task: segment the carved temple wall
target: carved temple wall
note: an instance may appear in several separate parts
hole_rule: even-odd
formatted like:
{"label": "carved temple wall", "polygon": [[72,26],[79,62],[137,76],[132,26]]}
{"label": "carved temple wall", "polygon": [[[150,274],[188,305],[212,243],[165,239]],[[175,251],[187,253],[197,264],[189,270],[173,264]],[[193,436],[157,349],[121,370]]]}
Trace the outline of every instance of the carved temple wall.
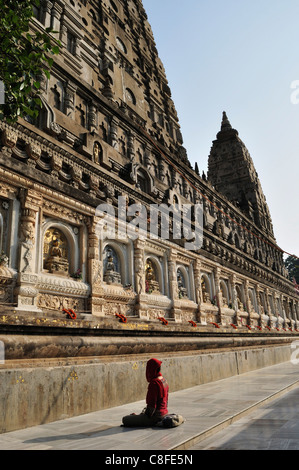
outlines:
{"label": "carved temple wall", "polygon": [[[86,317],[113,316],[117,314],[148,320],[164,318],[170,321],[187,323],[192,320],[203,325],[214,323],[279,327],[297,327],[299,311],[298,301],[291,284],[283,274],[273,272],[272,265],[262,264],[249,253],[241,253],[235,244],[229,242],[229,228],[223,225],[221,234],[213,232],[213,220],[217,222],[217,214],[205,209],[204,213],[210,228],[205,223],[203,246],[198,252],[184,249],[184,243],[145,237],[134,240],[100,237],[96,229],[99,219],[96,214],[95,200],[91,205],[81,197],[74,197],[74,190],[61,192],[51,187],[50,178],[54,178],[57,187],[60,181],[53,167],[47,175],[48,181],[40,176],[40,181],[28,177],[25,172],[20,172],[20,157],[26,159],[27,173],[39,167],[39,158],[33,158],[30,149],[34,147],[40,156],[40,143],[37,136],[25,132],[20,125],[9,128],[3,125],[0,176],[1,251],[6,254],[0,265],[2,306],[13,305],[15,311],[61,316],[63,309],[69,308]],[[20,140],[25,143],[25,150],[20,150],[17,145]],[[245,247],[246,239],[239,235],[241,244]],[[65,155],[58,153],[57,158],[64,159]]]}
{"label": "carved temple wall", "polygon": [[[243,210],[214,188],[210,181],[189,163],[164,69],[157,52],[149,23],[141,1],[134,0],[66,2],[53,0],[41,2],[31,26],[40,31],[52,24],[62,44],[61,53],[55,57],[50,79],[41,78],[43,108],[37,121],[21,118],[15,126],[0,122],[1,141],[0,150],[0,301],[3,308],[13,307],[15,311],[57,316],[70,307],[79,315],[103,317],[117,314],[151,320],[163,318],[176,322],[194,321],[205,326],[212,322],[241,325],[298,326],[299,316],[298,296],[283,267],[283,254],[277,247],[271,231],[257,225],[253,215],[254,207]],[[177,204],[180,213],[184,204],[201,204],[203,209],[203,241],[200,250],[187,250],[183,239],[177,240],[173,237],[155,240],[147,236],[135,240],[99,236],[97,206],[105,203],[117,208],[119,197],[126,197],[128,205],[139,203],[147,209],[153,204]],[[222,150],[215,149],[215,169]],[[240,161],[243,157],[243,146],[240,151]]]}

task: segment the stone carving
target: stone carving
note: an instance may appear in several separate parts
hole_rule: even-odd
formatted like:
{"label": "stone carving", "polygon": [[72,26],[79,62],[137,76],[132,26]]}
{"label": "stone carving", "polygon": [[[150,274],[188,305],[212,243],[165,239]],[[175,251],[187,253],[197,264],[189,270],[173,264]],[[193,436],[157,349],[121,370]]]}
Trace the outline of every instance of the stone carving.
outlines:
{"label": "stone carving", "polygon": [[59,296],[59,295],[43,293],[39,293],[37,297],[37,307],[48,310],[53,310],[61,312],[63,308],[67,309],[71,308],[77,313],[84,310],[85,308],[83,299],[79,299],[75,297]]}
{"label": "stone carving", "polygon": [[[140,318],[162,316],[170,312],[173,320],[191,318],[191,302],[179,302],[178,297],[185,299],[188,293],[195,296],[198,306],[198,320],[214,319],[219,305],[219,319],[229,318],[234,312],[226,312],[227,303],[234,302],[233,307],[243,321],[247,321],[245,309],[250,313],[250,321],[268,312],[287,324],[293,314],[299,328],[298,299],[285,275],[282,256],[266,241],[273,241],[270,217],[249,153],[224,114],[220,133],[211,150],[208,178],[199,176],[198,165],[194,173],[190,167],[175,110],[162,66],[159,72],[159,84],[155,79],[154,69],[159,62],[152,36],[148,33],[143,46],[136,49],[136,35],[132,34],[132,19],[135,31],[145,31],[143,8],[137,8],[124,25],[124,18],[129,10],[109,8],[104,2],[99,2],[97,14],[106,18],[105,24],[98,23],[98,35],[90,20],[84,29],[81,63],[63,48],[60,65],[56,63],[50,80],[41,80],[41,87],[44,91],[43,106],[38,128],[32,123],[21,121],[12,125],[0,121],[1,137],[0,194],[9,204],[9,215],[4,215],[4,206],[0,207],[0,246],[9,254],[14,271],[10,273],[0,266],[0,279],[14,280],[10,284],[15,302],[31,311],[35,305],[36,294],[39,290],[38,304],[42,308],[59,309],[63,306],[75,307],[75,298],[80,298],[80,309],[88,307],[88,313],[102,315],[109,301],[111,310],[115,305],[134,304],[133,309]],[[128,252],[117,260],[114,256],[101,259],[104,240],[99,240],[87,221],[93,218],[98,198],[116,207],[118,195],[127,195],[131,202],[147,205],[155,202],[180,205],[169,223],[172,235],[166,240],[145,241],[144,245],[126,240],[118,253]],[[182,239],[174,236],[181,228],[181,209],[186,202],[203,202],[205,235],[202,250],[185,253]],[[80,14],[67,8],[67,1],[46,2],[46,27],[52,19],[60,27],[61,39],[65,45],[67,27],[78,34],[78,43],[83,34],[79,27]],[[70,239],[43,235],[44,223],[51,218],[57,221],[55,227],[65,227],[59,220],[80,228],[80,237],[69,231]],[[251,298],[257,312],[253,311],[245,287],[246,278],[250,280],[250,290],[264,292],[267,285],[271,299],[277,294],[280,302],[270,310],[266,293],[258,311],[255,296]],[[73,280],[70,275],[74,269],[70,243],[72,239],[78,241],[76,253],[82,262],[84,282]],[[116,24],[124,27],[127,53],[125,58],[115,53],[114,28]],[[219,291],[219,275],[230,279],[230,290]],[[260,242],[250,234],[253,219],[261,230]],[[58,10],[66,7],[68,25],[59,23]],[[126,86],[131,86],[136,98],[125,104]],[[177,267],[189,266],[188,278],[177,274]],[[145,267],[144,252],[153,253],[152,264]],[[144,56],[149,52],[153,61],[146,61],[146,79],[144,79]],[[165,269],[158,270],[158,261],[154,256],[162,256]],[[165,296],[159,295],[162,283],[165,274]],[[125,73],[128,79],[123,87],[118,79]],[[242,286],[241,297],[237,297],[236,284]],[[63,64],[72,69],[74,78],[65,70]],[[94,75],[100,60],[100,74]],[[200,279],[205,271],[206,286]],[[15,234],[18,227],[20,236],[19,243]],[[136,296],[128,286],[133,284]],[[88,87],[80,77],[88,79]],[[126,262],[129,266],[120,266],[120,262]],[[284,293],[284,304],[280,296],[280,292]],[[185,311],[177,312],[183,304]],[[124,2],[114,0],[117,6]],[[31,170],[37,164],[38,172]],[[2,290],[0,299],[6,299]],[[295,305],[289,308],[291,298]],[[145,291],[157,295],[144,295]],[[21,196],[21,187],[26,195]]]}
{"label": "stone carving", "polygon": [[48,270],[50,273],[60,275],[67,276],[69,272],[68,252],[67,241],[64,235],[60,230],[56,229],[48,229],[45,235],[44,242],[44,269]]}
{"label": "stone carving", "polygon": [[202,298],[204,303],[211,303],[210,295],[207,291],[206,287],[206,283],[203,277],[201,280],[201,284]]}
{"label": "stone carving", "polygon": [[23,216],[23,221],[21,227],[21,243],[24,250],[23,258],[25,262],[22,272],[32,272],[31,262],[33,254],[33,250],[35,242],[35,217],[34,212],[29,209],[23,211],[27,214]]}
{"label": "stone carving", "polygon": [[159,283],[156,279],[155,269],[154,268],[151,260],[149,259],[148,258],[145,268],[145,272],[146,292],[149,293],[159,293],[160,291]]}
{"label": "stone carving", "polygon": [[35,143],[33,142],[32,142],[26,145],[26,151],[29,157],[33,159],[33,160],[37,160],[40,158],[41,154],[41,147]]}
{"label": "stone carving", "polygon": [[187,298],[188,296],[187,289],[185,286],[184,278],[182,273],[179,269],[177,272],[177,278],[178,292],[179,298]]}
{"label": "stone carving", "polygon": [[18,139],[18,135],[16,131],[12,129],[6,128],[8,129],[4,129],[2,133],[2,144],[9,148],[13,148],[16,144]]}
{"label": "stone carving", "polygon": [[144,281],[143,264],[142,258],[140,256],[136,256],[135,261],[135,268],[136,280],[137,280],[136,284],[136,288],[137,294],[139,294],[140,295],[143,290]]}
{"label": "stone carving", "polygon": [[109,247],[107,251],[107,254],[105,270],[103,280],[109,284],[121,284],[121,276],[117,269],[117,263],[118,261],[116,253]]}
{"label": "stone carving", "polygon": [[93,156],[94,162],[98,164],[100,163],[102,150],[100,144],[97,142],[94,143],[93,152]]}

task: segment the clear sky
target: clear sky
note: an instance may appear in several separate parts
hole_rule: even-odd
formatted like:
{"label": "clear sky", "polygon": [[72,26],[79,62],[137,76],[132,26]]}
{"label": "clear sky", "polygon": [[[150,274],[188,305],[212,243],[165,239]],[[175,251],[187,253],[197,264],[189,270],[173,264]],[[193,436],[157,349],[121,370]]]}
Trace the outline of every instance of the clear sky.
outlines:
{"label": "clear sky", "polygon": [[212,142],[220,128],[222,112],[226,111],[230,121],[247,147],[254,162],[272,217],[277,244],[285,251],[299,256],[299,87],[299,0],[142,0],[153,31],[158,52],[165,68],[174,103],[177,110],[186,149],[192,166],[196,160],[200,170],[207,172],[207,163]]}

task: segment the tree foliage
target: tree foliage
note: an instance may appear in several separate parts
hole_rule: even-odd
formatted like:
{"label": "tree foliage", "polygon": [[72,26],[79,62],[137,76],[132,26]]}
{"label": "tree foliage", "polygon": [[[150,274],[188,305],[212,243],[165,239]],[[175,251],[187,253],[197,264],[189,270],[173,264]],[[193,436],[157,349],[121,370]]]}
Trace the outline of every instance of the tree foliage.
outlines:
{"label": "tree foliage", "polygon": [[290,280],[293,280],[294,277],[298,284],[299,282],[299,259],[292,256],[288,256],[285,261],[285,265],[289,272],[289,276]]}
{"label": "tree foliage", "polygon": [[40,97],[41,87],[40,79],[43,74],[50,79],[50,72],[53,62],[53,55],[58,54],[60,43],[49,34],[55,32],[48,28],[42,32],[29,30],[29,25],[33,15],[33,5],[39,6],[39,0],[0,0],[0,79],[5,85],[5,104],[0,106],[0,119],[5,118],[8,123],[14,122],[20,117],[30,116],[36,118],[42,105]]}

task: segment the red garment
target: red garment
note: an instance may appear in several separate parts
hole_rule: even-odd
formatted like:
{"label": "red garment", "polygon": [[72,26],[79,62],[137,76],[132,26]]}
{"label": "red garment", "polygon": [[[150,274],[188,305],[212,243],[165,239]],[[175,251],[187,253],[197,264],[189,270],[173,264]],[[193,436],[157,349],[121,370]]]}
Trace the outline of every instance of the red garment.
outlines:
{"label": "red garment", "polygon": [[161,366],[162,362],[156,359],[150,359],[147,364],[146,373],[146,377],[149,384],[146,398],[146,402],[147,406],[155,410],[154,414],[161,416],[168,414],[168,395],[169,387],[167,382],[159,371]]}

